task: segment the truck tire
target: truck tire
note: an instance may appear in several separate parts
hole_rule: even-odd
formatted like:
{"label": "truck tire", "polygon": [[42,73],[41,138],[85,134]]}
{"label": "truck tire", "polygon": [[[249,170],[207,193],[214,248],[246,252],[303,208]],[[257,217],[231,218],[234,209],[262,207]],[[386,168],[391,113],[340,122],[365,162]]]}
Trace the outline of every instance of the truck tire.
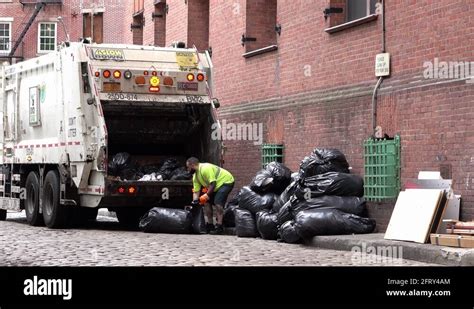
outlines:
{"label": "truck tire", "polygon": [[69,209],[62,205],[60,205],[60,189],[59,176],[57,171],[52,170],[47,173],[44,181],[43,188],[43,214],[44,222],[48,228],[59,228],[66,227],[67,222],[69,218]]}
{"label": "truck tire", "polygon": [[118,221],[123,228],[133,230],[138,230],[138,227],[140,219],[146,212],[146,209],[138,208],[117,208],[119,209],[115,209]]}
{"label": "truck tire", "polygon": [[42,216],[39,212],[39,194],[40,188],[39,177],[36,172],[30,172],[27,177],[25,185],[26,191],[25,209],[27,221],[30,225],[35,226],[39,226],[44,225],[44,221]]}
{"label": "truck tire", "polygon": [[0,221],[5,221],[7,216],[7,211],[3,209],[0,209]]}

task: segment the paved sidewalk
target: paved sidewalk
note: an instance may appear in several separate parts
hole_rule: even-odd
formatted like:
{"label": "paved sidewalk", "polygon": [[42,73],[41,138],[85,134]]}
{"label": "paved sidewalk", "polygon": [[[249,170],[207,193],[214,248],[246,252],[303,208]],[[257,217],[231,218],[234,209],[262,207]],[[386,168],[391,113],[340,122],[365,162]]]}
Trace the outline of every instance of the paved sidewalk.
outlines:
{"label": "paved sidewalk", "polygon": [[343,251],[359,250],[367,252],[367,248],[371,247],[383,251],[389,248],[396,249],[392,252],[402,252],[403,259],[407,259],[417,261],[428,263],[433,263],[452,266],[474,266],[474,249],[459,248],[440,246],[429,244],[422,244],[410,242],[386,240],[383,233],[374,233],[376,234],[354,235],[326,236],[319,236],[315,237],[306,244],[315,247],[336,250],[345,250]]}

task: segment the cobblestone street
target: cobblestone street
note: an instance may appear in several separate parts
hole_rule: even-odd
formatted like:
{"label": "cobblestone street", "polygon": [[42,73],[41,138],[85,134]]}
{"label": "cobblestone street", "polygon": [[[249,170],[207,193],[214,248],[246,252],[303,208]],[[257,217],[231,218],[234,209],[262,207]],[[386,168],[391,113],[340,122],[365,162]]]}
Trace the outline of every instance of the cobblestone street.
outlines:
{"label": "cobblestone street", "polygon": [[[82,228],[59,230],[29,226],[23,213],[8,213],[7,221],[0,222],[0,241],[1,245],[0,266],[306,266],[340,266],[359,265],[352,262],[352,254],[348,251],[327,250],[301,245],[294,245],[252,238],[240,238],[233,236],[146,234],[139,231],[122,231],[115,218],[99,216],[97,221]],[[368,258],[363,260],[372,263],[361,265],[414,266],[422,266],[430,264],[407,260],[398,260],[385,263]]]}

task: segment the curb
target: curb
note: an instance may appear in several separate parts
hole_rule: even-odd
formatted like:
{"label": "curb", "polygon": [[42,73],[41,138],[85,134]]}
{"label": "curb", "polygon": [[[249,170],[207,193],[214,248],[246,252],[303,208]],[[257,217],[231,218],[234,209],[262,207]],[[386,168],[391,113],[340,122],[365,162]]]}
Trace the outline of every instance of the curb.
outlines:
{"label": "curb", "polygon": [[319,248],[347,251],[351,251],[355,248],[363,249],[370,247],[381,248],[394,247],[402,247],[402,258],[421,262],[452,266],[474,266],[474,249],[438,246],[430,244],[423,244],[400,241],[385,240],[382,233],[376,234],[352,235],[326,236],[317,236],[308,242],[307,245]]}

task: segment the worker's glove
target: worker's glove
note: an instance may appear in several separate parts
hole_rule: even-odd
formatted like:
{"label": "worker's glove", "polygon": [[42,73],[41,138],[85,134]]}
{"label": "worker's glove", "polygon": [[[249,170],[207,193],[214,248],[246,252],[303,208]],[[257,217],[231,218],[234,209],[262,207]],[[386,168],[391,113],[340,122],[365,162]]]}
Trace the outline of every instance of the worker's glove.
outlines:
{"label": "worker's glove", "polygon": [[210,197],[206,194],[208,193],[204,194],[201,196],[200,196],[199,200],[200,204],[204,205],[205,204],[208,202],[209,198]]}
{"label": "worker's glove", "polygon": [[200,203],[199,200],[193,200],[191,203],[191,205],[192,207],[199,206]]}

